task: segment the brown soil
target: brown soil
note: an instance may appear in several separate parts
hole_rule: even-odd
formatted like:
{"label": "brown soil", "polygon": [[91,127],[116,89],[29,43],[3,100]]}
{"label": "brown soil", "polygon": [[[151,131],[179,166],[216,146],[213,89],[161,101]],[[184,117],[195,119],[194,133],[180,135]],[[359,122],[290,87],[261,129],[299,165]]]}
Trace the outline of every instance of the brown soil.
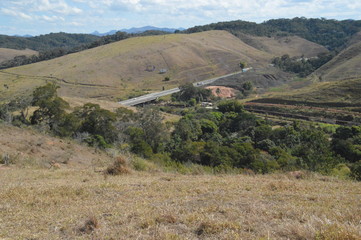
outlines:
{"label": "brown soil", "polygon": [[232,88],[220,86],[208,86],[210,87],[206,87],[206,89],[210,89],[211,90],[213,95],[218,97],[225,98],[232,98],[236,96],[236,90]]}

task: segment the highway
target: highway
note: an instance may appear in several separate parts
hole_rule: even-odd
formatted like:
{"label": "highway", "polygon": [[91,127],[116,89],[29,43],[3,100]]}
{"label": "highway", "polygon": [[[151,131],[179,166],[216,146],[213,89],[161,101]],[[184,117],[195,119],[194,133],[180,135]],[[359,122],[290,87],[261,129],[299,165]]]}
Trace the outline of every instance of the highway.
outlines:
{"label": "highway", "polygon": [[[133,98],[118,102],[120,104],[126,106],[133,106],[148,102],[155,100],[160,97],[172,94],[180,91],[179,87],[167,90],[165,90],[160,92],[156,92],[148,94]],[[243,72],[241,71],[237,72],[209,79],[193,83],[194,87],[198,87],[209,84],[213,82],[222,78],[229,77]]]}

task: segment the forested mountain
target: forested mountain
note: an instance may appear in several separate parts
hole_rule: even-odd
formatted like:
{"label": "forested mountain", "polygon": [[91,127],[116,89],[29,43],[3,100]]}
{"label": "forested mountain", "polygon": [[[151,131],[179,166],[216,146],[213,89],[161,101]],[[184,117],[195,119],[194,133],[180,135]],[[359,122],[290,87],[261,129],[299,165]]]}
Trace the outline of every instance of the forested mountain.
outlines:
{"label": "forested mountain", "polygon": [[276,19],[267,21],[259,24],[252,22],[237,20],[239,21],[222,22],[201,26],[197,26],[185,30],[185,32],[189,33],[212,30],[226,30],[237,36],[238,34],[243,33],[259,36],[273,36],[296,35],[324,46],[331,50],[336,50],[343,47],[346,42],[351,39],[352,36],[361,30],[361,21],[349,20],[345,20],[341,21],[324,19],[325,18],[317,19],[312,18],[310,19],[303,18],[283,19]]}
{"label": "forested mountain", "polygon": [[17,49],[21,50],[26,48],[38,51],[45,51],[50,50],[56,48],[66,48],[70,49],[84,44],[88,44],[93,42],[99,39],[99,37],[94,35],[86,34],[72,34],[60,32],[61,33],[51,33],[49,34],[26,38],[22,37],[8,36],[4,35],[0,35],[0,47],[3,48]]}

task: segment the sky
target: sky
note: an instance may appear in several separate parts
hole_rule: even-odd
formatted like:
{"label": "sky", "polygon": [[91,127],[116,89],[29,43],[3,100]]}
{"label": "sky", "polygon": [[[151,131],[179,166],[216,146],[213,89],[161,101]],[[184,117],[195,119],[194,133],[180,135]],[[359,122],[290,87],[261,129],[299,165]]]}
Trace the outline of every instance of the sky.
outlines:
{"label": "sky", "polygon": [[240,20],[250,21],[259,23],[270,19],[299,17],[337,19],[337,20],[350,19],[361,20],[361,0],[355,0],[0,0],[0,34],[11,35],[38,35],[53,32],[84,33],[90,33],[96,31],[103,33],[112,30],[118,30],[126,28],[148,26],[176,28],[181,27],[185,28],[223,21]]}

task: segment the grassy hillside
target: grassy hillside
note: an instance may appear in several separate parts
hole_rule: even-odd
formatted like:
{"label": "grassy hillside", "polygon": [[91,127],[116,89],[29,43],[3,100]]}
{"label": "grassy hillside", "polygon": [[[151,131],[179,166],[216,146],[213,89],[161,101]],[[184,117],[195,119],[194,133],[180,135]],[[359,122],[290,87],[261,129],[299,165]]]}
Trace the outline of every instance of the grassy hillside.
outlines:
{"label": "grassy hillside", "polygon": [[37,52],[33,50],[28,49],[24,50],[18,50],[6,48],[0,48],[0,63],[4,61],[12,59],[17,56],[21,56],[23,55],[28,56],[35,55],[39,52]]}
{"label": "grassy hillside", "polygon": [[[88,147],[76,143],[75,140],[66,140],[52,137],[45,134],[41,134],[35,130],[31,129],[23,129],[4,124],[0,124],[0,129],[1,133],[0,140],[0,150],[1,154],[0,159],[1,161],[5,155],[8,155],[11,163],[19,167],[44,168],[49,168],[52,162],[63,164],[70,168],[88,168],[95,167],[91,164],[106,162],[111,164],[112,158],[103,152],[97,151],[93,148]],[[0,163],[0,172],[2,166]]]}
{"label": "grassy hillside", "polygon": [[361,41],[357,41],[356,37],[355,40],[351,42],[351,45],[341,52],[330,61],[326,64],[317,70],[314,74],[316,76],[323,81],[332,81],[339,80],[361,78]]}
{"label": "grassy hillside", "polygon": [[272,93],[268,93],[268,95],[264,95],[263,98],[255,100],[253,101],[268,103],[295,104],[302,105],[319,106],[340,107],[344,107],[348,106],[353,107],[361,107],[361,79],[354,79],[352,80],[348,80],[329,82],[314,83],[302,88],[293,90],[291,89],[284,89],[277,92]]}
{"label": "grassy hillside", "polygon": [[147,173],[133,169],[129,175],[115,176],[104,175],[103,170],[113,162],[112,152],[106,153],[80,145],[75,142],[51,137],[29,130],[1,125],[0,148],[3,158],[7,153],[12,163],[8,166],[0,165],[0,188],[1,210],[0,239],[106,239],[111,238],[120,239],[235,239],[347,239],[356,240],[361,238],[361,210],[360,206],[361,183],[319,176],[309,173],[301,173],[302,178],[298,179],[292,174],[254,175],[209,175],[198,172],[198,175],[184,175],[164,172],[154,163],[141,160],[142,165],[135,165],[132,157],[125,158],[131,166],[149,166]]}
{"label": "grassy hillside", "polygon": [[303,56],[308,58],[317,56],[319,53],[328,52],[328,50],[324,47],[297,36],[286,36],[266,37],[254,36],[240,33],[236,35],[243,41],[253,47],[259,50],[267,52],[275,56],[281,56],[287,54],[291,57],[298,57]]}
{"label": "grassy hillside", "polygon": [[[273,41],[269,48],[271,53],[259,50],[241,41],[236,37],[225,31],[212,31],[192,34],[177,34],[158,36],[136,37],[76,53],[52,60],[5,70],[4,72],[15,74],[14,76],[27,78],[23,75],[31,76],[44,77],[58,82],[61,87],[60,92],[61,96],[69,96],[105,98],[114,97],[116,98],[142,94],[147,91],[158,91],[165,87],[166,89],[177,86],[186,82],[193,82],[241,70],[238,65],[241,60],[247,62],[249,66],[256,68],[263,68],[268,65],[276,52],[283,47],[287,49],[293,49],[297,46],[303,46],[292,52],[302,55],[304,49],[316,49],[320,51],[325,50],[319,45],[297,39],[297,45],[290,41]],[[155,71],[146,71],[149,66],[155,66]],[[160,69],[167,69],[167,73],[159,74]],[[170,78],[170,81],[164,81],[166,76]]]}
{"label": "grassy hillside", "polygon": [[91,170],[65,169],[56,170],[0,169],[1,190],[0,196],[4,201],[0,215],[3,222],[0,226],[0,237],[6,239],[110,239],[234,239],[345,239],[356,240],[361,238],[361,231],[359,223],[361,214],[359,206],[360,198],[360,183],[320,178],[301,180],[291,179],[284,176],[248,176],[242,175],[214,176],[208,175],[192,176],[159,173],[151,174],[136,172],[130,175],[104,178],[102,174]]}

